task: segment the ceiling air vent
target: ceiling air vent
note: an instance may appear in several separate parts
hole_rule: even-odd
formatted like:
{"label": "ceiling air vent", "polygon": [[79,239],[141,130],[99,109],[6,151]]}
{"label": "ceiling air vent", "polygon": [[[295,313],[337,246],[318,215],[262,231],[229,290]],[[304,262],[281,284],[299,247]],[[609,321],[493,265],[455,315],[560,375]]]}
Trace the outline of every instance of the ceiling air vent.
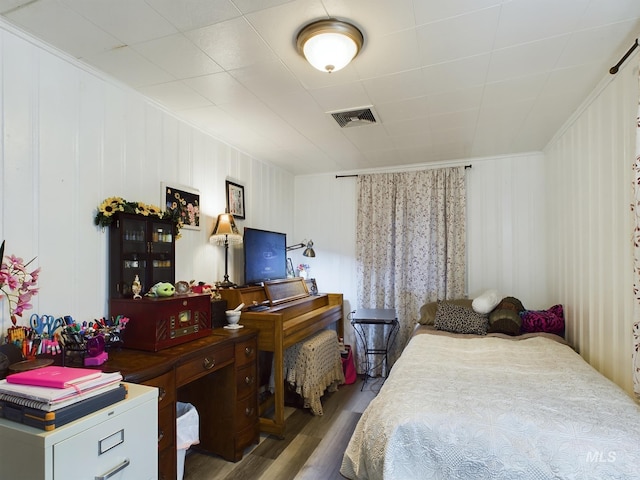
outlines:
{"label": "ceiling air vent", "polygon": [[342,128],[370,125],[377,123],[372,107],[362,107],[360,108],[345,111],[333,112],[329,112],[340,126]]}

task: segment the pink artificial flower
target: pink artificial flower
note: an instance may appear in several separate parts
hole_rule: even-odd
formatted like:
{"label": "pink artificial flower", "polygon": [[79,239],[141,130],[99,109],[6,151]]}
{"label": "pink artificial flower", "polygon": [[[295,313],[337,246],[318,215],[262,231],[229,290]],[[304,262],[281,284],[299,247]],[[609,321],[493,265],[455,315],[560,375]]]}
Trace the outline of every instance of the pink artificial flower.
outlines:
{"label": "pink artificial flower", "polygon": [[[15,316],[22,316],[23,312],[32,308],[31,299],[38,293],[37,282],[40,271],[40,267],[30,273],[25,269],[33,260],[24,265],[23,259],[14,255],[8,255],[0,259],[0,297],[4,295],[7,298],[10,316],[15,326]],[[4,243],[3,241],[0,250],[4,251]]]}

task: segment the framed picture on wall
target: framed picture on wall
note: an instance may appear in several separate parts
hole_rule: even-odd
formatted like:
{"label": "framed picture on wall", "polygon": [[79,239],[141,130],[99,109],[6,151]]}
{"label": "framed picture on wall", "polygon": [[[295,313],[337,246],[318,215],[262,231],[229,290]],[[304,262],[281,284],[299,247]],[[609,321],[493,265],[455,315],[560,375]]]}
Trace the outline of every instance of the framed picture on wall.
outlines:
{"label": "framed picture on wall", "polygon": [[171,183],[161,182],[162,192],[161,198],[162,204],[167,211],[176,211],[183,222],[183,229],[200,230],[200,214],[199,205],[200,197],[199,190],[187,186]]}
{"label": "framed picture on wall", "polygon": [[234,218],[245,219],[245,203],[244,188],[243,186],[226,180],[226,195],[228,212],[232,214]]}

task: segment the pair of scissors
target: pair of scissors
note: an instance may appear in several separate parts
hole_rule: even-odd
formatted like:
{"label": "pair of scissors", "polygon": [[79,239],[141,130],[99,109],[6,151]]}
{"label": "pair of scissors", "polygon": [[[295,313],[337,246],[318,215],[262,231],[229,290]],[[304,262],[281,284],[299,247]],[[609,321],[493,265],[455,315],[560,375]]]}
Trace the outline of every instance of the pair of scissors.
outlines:
{"label": "pair of scissors", "polygon": [[30,318],[30,324],[34,331],[35,330],[38,335],[47,335],[51,337],[57,329],[64,326],[64,325],[61,319],[56,319],[51,315],[44,315],[40,316],[34,313]]}

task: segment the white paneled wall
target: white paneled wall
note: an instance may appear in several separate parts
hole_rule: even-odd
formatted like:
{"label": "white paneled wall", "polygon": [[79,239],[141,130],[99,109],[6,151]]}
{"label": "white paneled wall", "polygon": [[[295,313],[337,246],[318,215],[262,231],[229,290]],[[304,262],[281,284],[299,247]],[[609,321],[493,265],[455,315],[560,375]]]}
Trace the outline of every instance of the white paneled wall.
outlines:
{"label": "white paneled wall", "polygon": [[502,296],[513,296],[521,300],[526,309],[540,309],[549,307],[545,278],[545,245],[546,231],[544,219],[545,185],[543,174],[544,158],[542,153],[471,161],[472,168],[467,170],[467,209],[468,297],[473,298],[488,289],[497,289]]}
{"label": "white paneled wall", "polygon": [[[486,289],[495,288],[506,296],[511,295],[520,298],[527,308],[535,309],[550,306],[546,289],[544,256],[545,250],[544,196],[543,157],[541,153],[508,157],[476,159],[465,162],[474,165],[467,172],[467,202],[468,288],[470,296],[477,295]],[[294,263],[309,263],[321,291],[336,291],[344,294],[346,312],[368,305],[357,305],[355,250],[357,185],[356,178],[337,178],[333,175],[296,176],[294,224],[295,243],[311,237],[315,244],[317,257],[306,260],[298,250],[291,255]],[[345,340],[350,343],[355,341],[349,326],[345,323]],[[426,163],[422,168],[434,168]]]}
{"label": "white paneled wall", "polygon": [[[199,188],[201,197],[201,231],[183,230],[183,238],[176,243],[176,279],[212,282],[223,279],[225,250],[208,242],[215,216],[225,210],[225,179],[245,185],[247,219],[239,222],[239,226],[267,227],[288,233],[292,232],[293,177],[288,173],[250,157],[182,122],[132,90],[91,70],[0,22],[0,129],[2,133],[0,148],[0,240],[6,239],[6,254],[13,254],[29,259],[35,256],[42,271],[39,283],[40,293],[34,299],[33,312],[61,315],[69,314],[80,321],[107,315],[107,234],[92,224],[97,207],[105,197],[120,196],[132,200],[161,205],[161,181]],[[231,250],[230,275],[233,281],[243,282],[242,249]],[[1,312],[3,332],[9,326],[5,300]]]}
{"label": "white paneled wall", "polygon": [[630,208],[632,200],[632,166],[634,161],[635,123],[638,100],[638,54],[628,60],[624,68],[586,102],[583,108],[546,149],[547,212],[549,293],[554,301],[565,305],[568,339],[589,363],[628,392],[632,393],[632,371],[631,367],[633,308],[632,218]]}

